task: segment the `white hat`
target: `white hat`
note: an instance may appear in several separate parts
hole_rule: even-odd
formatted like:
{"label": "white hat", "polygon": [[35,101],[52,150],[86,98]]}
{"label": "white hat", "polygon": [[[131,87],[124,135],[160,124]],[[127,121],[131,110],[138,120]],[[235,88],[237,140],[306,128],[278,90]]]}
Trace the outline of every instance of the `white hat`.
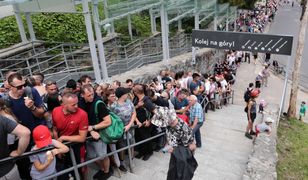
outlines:
{"label": "white hat", "polygon": [[265,121],[265,122],[272,123],[275,121],[272,119],[273,118],[267,117]]}

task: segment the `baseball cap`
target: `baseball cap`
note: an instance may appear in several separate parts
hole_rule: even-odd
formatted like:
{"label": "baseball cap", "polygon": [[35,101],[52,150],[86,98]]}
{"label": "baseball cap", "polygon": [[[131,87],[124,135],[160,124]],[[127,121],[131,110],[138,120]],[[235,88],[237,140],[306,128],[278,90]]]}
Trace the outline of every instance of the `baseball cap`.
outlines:
{"label": "baseball cap", "polygon": [[253,97],[257,97],[258,94],[259,96],[260,91],[257,89],[255,89],[251,91],[251,96]]}
{"label": "baseball cap", "polygon": [[267,118],[266,118],[265,122],[272,123],[275,121],[271,118],[269,117]]}
{"label": "baseball cap", "polygon": [[118,87],[115,92],[115,95],[119,98],[125,94],[129,93],[131,90],[130,88]]}
{"label": "baseball cap", "polygon": [[43,125],[40,125],[36,127],[33,131],[33,138],[35,143],[38,148],[42,148],[47,146],[51,144],[52,142],[52,140],[48,127]]}

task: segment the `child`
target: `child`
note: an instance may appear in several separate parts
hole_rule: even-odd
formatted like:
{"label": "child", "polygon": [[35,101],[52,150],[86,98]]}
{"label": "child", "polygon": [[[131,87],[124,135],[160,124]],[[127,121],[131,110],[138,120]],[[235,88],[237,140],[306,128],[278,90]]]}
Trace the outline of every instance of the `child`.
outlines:
{"label": "child", "polygon": [[50,151],[44,152],[46,151],[30,156],[30,160],[33,164],[30,173],[33,180],[45,179],[45,177],[49,176],[55,173],[56,173],[56,160],[54,156],[61,153],[65,153],[69,151],[69,149],[67,146],[56,140],[52,139],[49,130],[47,126],[39,125],[33,131],[33,137],[35,144],[35,146],[31,149],[32,151],[36,150],[50,146],[54,146],[55,148]]}
{"label": "child", "polygon": [[256,133],[256,137],[257,137],[259,133],[263,132],[267,132],[269,135],[271,132],[271,125],[274,121],[272,118],[268,117],[265,121],[261,123],[256,125],[255,127]]}
{"label": "child", "polygon": [[305,115],[305,111],[306,113],[307,106],[306,106],[304,101],[302,101],[300,108],[299,116],[299,120],[302,120],[302,117],[306,116]]}
{"label": "child", "polygon": [[261,99],[263,100],[260,100],[259,107],[259,113],[263,114],[264,109],[266,105],[266,104],[265,100]]}

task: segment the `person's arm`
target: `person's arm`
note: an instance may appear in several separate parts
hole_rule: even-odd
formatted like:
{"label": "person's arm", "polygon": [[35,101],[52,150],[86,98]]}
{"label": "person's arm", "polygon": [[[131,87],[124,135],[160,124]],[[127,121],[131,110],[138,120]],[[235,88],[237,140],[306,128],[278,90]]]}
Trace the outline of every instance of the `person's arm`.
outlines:
{"label": "person's arm", "polygon": [[134,122],[136,118],[136,113],[135,109],[132,113],[130,121],[125,127],[125,132],[126,132],[130,129]]}
{"label": "person's arm", "polygon": [[55,148],[56,149],[51,150],[52,155],[54,156],[58,154],[63,154],[68,152],[69,150],[69,148],[67,146],[60,142],[56,140],[53,140],[53,144]]}
{"label": "person's arm", "polygon": [[15,128],[11,133],[15,135],[19,138],[17,150],[11,152],[10,156],[14,157],[17,156],[21,155],[25,151],[28,146],[30,139],[30,130],[27,128],[19,124],[15,127]]}
{"label": "person's arm", "polygon": [[25,97],[25,105],[33,114],[35,116],[39,118],[43,118],[44,116],[45,110],[43,106],[36,106],[34,100],[31,99],[27,97]]}
{"label": "person's arm", "polygon": [[112,121],[111,123],[111,119],[110,115],[106,115],[108,116],[103,117],[103,121],[102,121],[99,123],[91,127],[93,127],[93,130],[96,130],[103,129],[111,125]]}
{"label": "person's arm", "polygon": [[54,159],[54,157],[52,153],[46,153],[47,159],[45,163],[42,163],[38,160],[34,161],[33,164],[36,169],[36,170],[41,171],[45,170],[51,163]]}
{"label": "person's arm", "polygon": [[79,130],[79,134],[78,135],[64,136],[60,136],[57,140],[61,142],[65,141],[72,142],[78,142],[80,143],[85,142],[88,131],[86,130]]}

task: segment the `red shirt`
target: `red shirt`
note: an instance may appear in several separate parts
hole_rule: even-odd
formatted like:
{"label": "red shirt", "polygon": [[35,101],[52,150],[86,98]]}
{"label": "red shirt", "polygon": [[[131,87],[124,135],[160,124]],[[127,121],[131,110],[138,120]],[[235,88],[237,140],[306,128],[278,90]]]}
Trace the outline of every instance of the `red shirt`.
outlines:
{"label": "red shirt", "polygon": [[57,128],[59,135],[60,136],[64,135],[68,136],[73,135],[77,135],[79,134],[79,130],[88,130],[88,117],[86,112],[79,108],[78,108],[77,112],[73,114],[69,114],[65,115],[63,112],[63,106],[55,107],[52,113],[53,125]]}

